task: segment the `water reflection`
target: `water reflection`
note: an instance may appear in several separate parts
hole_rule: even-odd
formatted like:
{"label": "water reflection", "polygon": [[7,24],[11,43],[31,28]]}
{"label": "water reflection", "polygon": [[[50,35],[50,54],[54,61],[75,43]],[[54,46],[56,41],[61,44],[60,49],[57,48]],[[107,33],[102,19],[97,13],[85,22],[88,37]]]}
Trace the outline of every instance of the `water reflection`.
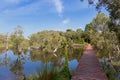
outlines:
{"label": "water reflection", "polygon": [[3,67],[8,67],[10,63],[10,59],[8,55],[8,51],[3,51],[3,54],[0,55],[0,66]]}
{"label": "water reflection", "polygon": [[21,54],[19,54],[17,58],[11,65],[10,71],[14,74],[17,80],[23,80],[24,78],[23,70],[24,70],[23,64],[25,64],[24,60],[23,62],[22,59],[23,58],[25,57]]}
{"label": "water reflection", "polygon": [[[37,73],[37,69],[42,70],[43,70],[44,67],[47,63],[47,65],[49,68],[51,64],[54,67],[62,68],[65,61],[64,55],[62,50],[56,53],[58,57],[55,57],[53,54],[49,53],[43,53],[37,50],[36,52],[36,50],[32,51],[28,51],[25,53],[18,54],[17,52],[11,50],[5,51],[4,52],[0,53],[0,80],[23,80],[25,75],[35,74]],[[79,61],[78,56],[79,58],[81,57],[77,55],[81,53],[77,53],[80,51],[74,50],[76,51],[72,50],[74,51],[70,51],[69,56],[69,68],[70,70],[74,70],[78,64],[78,59]],[[71,53],[75,52],[74,53],[74,54]],[[76,56],[77,58],[74,57]]]}

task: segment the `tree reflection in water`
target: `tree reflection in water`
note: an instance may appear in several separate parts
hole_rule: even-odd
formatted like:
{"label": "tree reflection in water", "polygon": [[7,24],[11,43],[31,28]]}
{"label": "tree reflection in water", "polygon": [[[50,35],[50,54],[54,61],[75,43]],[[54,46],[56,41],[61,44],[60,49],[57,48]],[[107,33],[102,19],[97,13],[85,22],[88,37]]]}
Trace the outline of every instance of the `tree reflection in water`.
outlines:
{"label": "tree reflection in water", "polygon": [[[48,69],[52,66],[54,67],[52,68],[60,69],[62,68],[65,62],[65,59],[63,53],[64,55],[64,50],[60,49],[59,51],[59,48],[57,53],[56,51],[57,57],[54,56],[53,53],[48,53],[42,52],[38,50],[31,50],[27,52],[18,53],[18,51],[16,50],[9,50],[1,53],[0,56],[0,75],[1,75],[3,75],[3,78],[1,79],[1,76],[0,76],[0,80],[4,80],[8,80],[6,79],[11,78],[13,80],[24,80],[24,76],[31,75],[34,73],[38,73],[37,72],[40,67],[40,72],[45,68],[44,65],[46,64],[48,68]],[[68,63],[74,64],[72,63],[71,63],[73,59],[75,60],[76,58],[74,57],[80,57],[77,55],[80,55],[79,50],[75,50],[71,51],[73,49],[70,49],[70,51],[68,53],[69,58],[70,62]],[[73,70],[74,67],[72,67]],[[70,66],[74,66],[72,65],[71,65]],[[8,76],[5,75],[7,74]],[[76,63],[75,65],[77,65]]]}
{"label": "tree reflection in water", "polygon": [[2,66],[7,67],[5,68],[9,67],[10,62],[10,58],[8,56],[9,51],[8,50],[4,50],[3,53],[4,54],[2,60],[1,59],[2,63]]}
{"label": "tree reflection in water", "polygon": [[25,64],[22,60],[23,57],[22,54],[18,54],[18,56],[16,60],[14,61],[16,62],[13,62],[11,67],[10,70],[16,77],[17,80],[23,80],[24,78],[23,70],[24,70],[23,64]]}

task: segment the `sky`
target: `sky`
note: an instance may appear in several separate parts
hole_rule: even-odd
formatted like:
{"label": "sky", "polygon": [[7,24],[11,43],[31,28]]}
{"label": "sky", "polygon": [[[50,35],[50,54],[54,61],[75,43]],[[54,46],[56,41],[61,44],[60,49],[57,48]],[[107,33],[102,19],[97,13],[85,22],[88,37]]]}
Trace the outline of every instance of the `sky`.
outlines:
{"label": "sky", "polygon": [[[24,36],[28,36],[39,31],[46,30],[55,30],[64,31],[67,29],[71,29],[75,30],[79,28],[80,28],[84,30],[86,24],[90,23],[94,17],[95,17],[98,12],[96,11],[95,7],[92,6],[88,4],[87,0],[83,1],[85,2],[80,2],[80,0],[1,0],[0,5],[0,33],[5,33],[14,31],[14,28],[18,26],[19,25],[23,27],[24,31]],[[104,9],[103,12],[107,13]]]}

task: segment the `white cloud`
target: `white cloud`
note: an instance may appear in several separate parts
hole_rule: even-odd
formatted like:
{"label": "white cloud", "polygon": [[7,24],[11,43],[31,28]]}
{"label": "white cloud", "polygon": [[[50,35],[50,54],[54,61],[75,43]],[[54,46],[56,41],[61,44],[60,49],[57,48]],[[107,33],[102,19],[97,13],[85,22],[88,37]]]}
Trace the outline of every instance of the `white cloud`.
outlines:
{"label": "white cloud", "polygon": [[[63,11],[63,7],[64,8],[61,0],[36,0],[35,2],[28,4],[27,4],[20,6],[16,4],[22,4],[26,2],[26,3],[32,1],[30,0],[2,0],[2,2],[0,4],[1,6],[2,4],[2,8],[0,5],[0,11],[1,11],[0,16],[6,15],[4,16],[8,15],[9,16],[13,16],[28,15],[34,15],[39,14],[37,15],[47,13],[48,14],[49,13],[53,13],[57,11],[57,14],[58,12],[59,16],[62,16]],[[14,5],[15,4],[17,5]]]}
{"label": "white cloud", "polygon": [[62,21],[62,25],[63,23],[64,25],[69,23],[70,21],[70,19],[66,19]]}
{"label": "white cloud", "polygon": [[64,6],[63,5],[62,1],[60,0],[52,0],[52,1],[54,4],[56,9],[60,16],[62,14]]}

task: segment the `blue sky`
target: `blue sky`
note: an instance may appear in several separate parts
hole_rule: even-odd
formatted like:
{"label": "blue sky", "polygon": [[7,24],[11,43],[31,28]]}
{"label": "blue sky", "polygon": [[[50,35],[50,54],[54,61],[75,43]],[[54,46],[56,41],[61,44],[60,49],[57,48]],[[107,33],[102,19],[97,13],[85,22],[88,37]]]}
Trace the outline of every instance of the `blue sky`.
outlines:
{"label": "blue sky", "polygon": [[[59,30],[64,31],[69,28],[70,29],[77,30],[75,29],[80,28],[84,29],[85,25],[91,21],[96,15],[98,13],[93,6],[88,5],[87,0],[83,1],[85,2],[80,2],[80,0],[1,0],[0,5],[0,33],[11,32],[12,32],[17,25],[21,25],[23,27],[24,31],[24,35],[27,36],[33,33],[44,30]],[[108,13],[104,11],[106,14]]]}

